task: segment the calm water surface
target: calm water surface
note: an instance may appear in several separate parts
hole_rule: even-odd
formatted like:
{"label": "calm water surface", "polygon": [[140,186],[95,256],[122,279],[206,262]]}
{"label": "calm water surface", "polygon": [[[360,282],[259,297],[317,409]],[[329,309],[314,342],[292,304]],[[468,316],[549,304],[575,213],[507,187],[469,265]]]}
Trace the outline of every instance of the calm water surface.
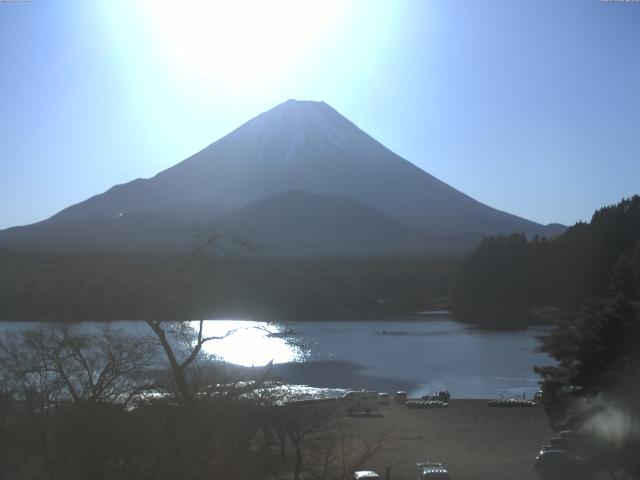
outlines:
{"label": "calm water surface", "polygon": [[[317,387],[368,388],[384,391],[407,390],[410,396],[418,396],[447,388],[455,398],[495,398],[501,395],[531,397],[537,388],[537,380],[532,366],[552,363],[546,355],[536,352],[539,343],[536,337],[546,331],[538,328],[513,332],[484,332],[436,315],[430,319],[390,319],[379,321],[290,322],[287,326],[262,322],[231,320],[209,320],[205,322],[205,335],[225,336],[206,344],[207,351],[230,363],[248,366],[264,365],[273,360],[277,373],[293,382]],[[123,322],[111,323],[133,333],[148,333],[148,327],[142,322]],[[14,322],[1,325],[3,331],[24,328],[28,324]],[[93,328],[96,323],[84,322],[85,328]]]}

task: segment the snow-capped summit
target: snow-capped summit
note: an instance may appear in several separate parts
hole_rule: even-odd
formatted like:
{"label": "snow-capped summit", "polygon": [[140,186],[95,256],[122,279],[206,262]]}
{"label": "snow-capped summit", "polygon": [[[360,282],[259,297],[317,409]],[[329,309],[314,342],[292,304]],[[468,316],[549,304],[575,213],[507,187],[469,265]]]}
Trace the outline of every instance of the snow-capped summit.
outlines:
{"label": "snow-capped summit", "polygon": [[287,158],[295,154],[296,150],[302,147],[308,142],[322,143],[327,148],[335,147],[349,150],[350,146],[346,134],[358,130],[353,124],[324,102],[310,101],[302,101],[290,99],[270,110],[259,115],[231,133],[229,137],[238,139],[245,138],[259,138],[263,139],[280,137],[287,146],[285,154]]}

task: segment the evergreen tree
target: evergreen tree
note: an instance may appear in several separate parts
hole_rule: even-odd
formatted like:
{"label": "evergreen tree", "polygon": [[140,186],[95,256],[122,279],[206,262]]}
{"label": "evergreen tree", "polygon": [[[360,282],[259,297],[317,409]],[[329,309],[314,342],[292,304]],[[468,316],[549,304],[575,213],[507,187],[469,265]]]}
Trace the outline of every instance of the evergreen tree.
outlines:
{"label": "evergreen tree", "polygon": [[585,301],[578,312],[564,318],[550,334],[543,338],[543,350],[558,362],[555,366],[540,367],[535,370],[541,375],[546,407],[553,421],[558,424],[571,423],[572,406],[577,398],[595,398],[605,396],[621,402],[626,406],[640,413],[640,241],[633,251],[624,251],[617,263],[602,294]]}

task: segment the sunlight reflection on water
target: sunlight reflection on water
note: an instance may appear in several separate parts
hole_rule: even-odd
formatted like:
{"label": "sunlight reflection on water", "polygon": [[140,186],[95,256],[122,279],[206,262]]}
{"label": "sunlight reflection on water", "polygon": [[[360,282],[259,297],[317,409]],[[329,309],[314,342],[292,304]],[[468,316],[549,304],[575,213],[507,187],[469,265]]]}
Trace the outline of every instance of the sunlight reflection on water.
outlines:
{"label": "sunlight reflection on water", "polygon": [[[416,397],[443,389],[449,390],[455,398],[496,398],[501,395],[530,397],[537,389],[538,378],[533,371],[533,365],[551,365],[554,361],[539,351],[539,336],[549,328],[533,328],[521,331],[498,332],[478,330],[446,318],[405,318],[370,321],[291,322],[287,325],[253,321],[231,320],[207,320],[203,322],[203,335],[223,338],[205,343],[204,350],[223,361],[247,367],[265,365],[272,361],[274,374],[294,384],[336,389],[373,389],[389,392],[403,390]],[[87,321],[77,324],[76,328],[95,333],[106,327],[116,328],[132,335],[151,335],[147,323],[136,321],[102,322]],[[35,328],[44,324],[20,322],[0,322],[0,334]],[[178,331],[180,322],[166,322],[165,327],[171,338]],[[197,330],[199,321],[188,323]]]}
{"label": "sunlight reflection on water", "polygon": [[534,328],[528,330],[507,332],[481,331],[445,318],[366,321],[291,322],[287,325],[253,321],[223,320],[204,321],[203,335],[225,337],[205,344],[206,351],[224,361],[243,366],[261,366],[273,361],[276,373],[292,383],[334,388],[365,389],[373,388],[382,391],[407,390],[411,396],[419,396],[446,388],[458,398],[495,398],[500,395],[531,397],[538,387],[538,380],[532,366],[549,364],[550,359],[537,350],[539,343],[536,337],[546,330]]}
{"label": "sunlight reflection on water", "polygon": [[[286,363],[302,360],[304,356],[304,351],[286,331],[285,326],[253,321],[224,320],[204,321],[203,332],[204,337],[210,336],[225,337],[220,339],[205,343],[205,351],[222,359],[227,362],[244,366],[261,366],[273,361],[273,363]],[[198,329],[198,322],[191,322],[193,328]]]}

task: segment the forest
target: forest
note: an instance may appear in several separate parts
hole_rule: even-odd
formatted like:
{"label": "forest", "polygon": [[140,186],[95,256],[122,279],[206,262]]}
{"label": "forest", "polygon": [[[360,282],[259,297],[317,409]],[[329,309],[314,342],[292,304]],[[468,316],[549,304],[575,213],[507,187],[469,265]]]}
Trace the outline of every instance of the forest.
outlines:
{"label": "forest", "polygon": [[452,289],[454,310],[458,318],[486,325],[514,327],[535,323],[554,323],[558,312],[576,310],[582,301],[601,292],[617,262],[625,252],[634,248],[640,241],[640,196],[634,196],[615,205],[605,207],[595,212],[589,223],[580,222],[554,238],[536,237],[530,240],[521,234],[485,238],[474,252],[462,261]]}
{"label": "forest", "polygon": [[0,252],[0,320],[54,320],[59,321],[143,319],[189,320],[199,318],[241,318],[273,321],[284,320],[354,319],[358,317],[408,313],[434,308],[445,308],[457,263],[457,259],[418,257],[328,258],[283,258],[202,254],[195,260],[187,255],[142,255],[107,253],[82,254],[27,253],[5,250]]}
{"label": "forest", "polygon": [[255,255],[226,255],[210,250],[194,259],[188,255],[128,254],[111,252],[78,254],[23,252],[0,249],[0,320],[78,320],[159,319],[176,320],[225,317],[270,320],[356,319],[360,317],[411,314],[417,311],[452,307],[457,319],[489,328],[521,328],[531,324],[556,323],[559,313],[577,310],[582,301],[601,292],[620,257],[640,242],[640,196],[634,197],[596,211],[589,223],[580,222],[554,238],[538,237],[528,239],[522,234],[485,238],[473,253],[464,258],[410,256],[357,258],[333,257],[271,257]]}

